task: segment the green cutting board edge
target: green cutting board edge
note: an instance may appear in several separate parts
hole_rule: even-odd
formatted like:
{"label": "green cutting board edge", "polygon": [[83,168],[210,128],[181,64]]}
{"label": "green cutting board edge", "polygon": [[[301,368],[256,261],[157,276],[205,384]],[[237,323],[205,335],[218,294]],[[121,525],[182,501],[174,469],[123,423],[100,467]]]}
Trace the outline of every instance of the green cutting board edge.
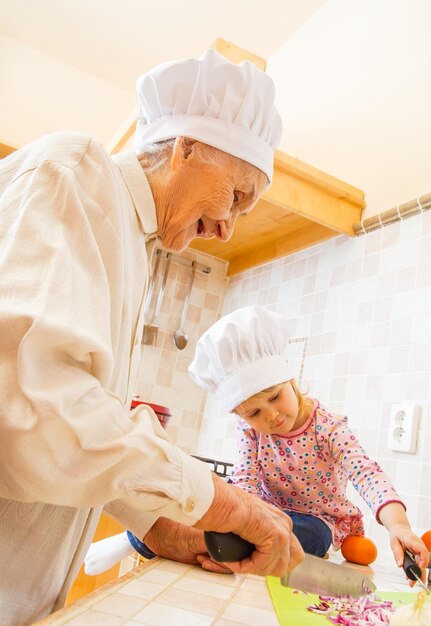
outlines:
{"label": "green cutting board edge", "polygon": [[[309,594],[305,596],[298,593],[294,593],[291,588],[282,586],[279,578],[273,577],[267,577],[267,582],[271,597],[277,617],[281,626],[315,626],[324,625],[328,626],[330,623],[326,616],[314,614],[308,611],[306,607],[318,601],[318,596],[313,594]],[[392,601],[395,606],[405,604],[412,604],[417,594],[409,592],[376,592],[376,595],[383,599]]]}

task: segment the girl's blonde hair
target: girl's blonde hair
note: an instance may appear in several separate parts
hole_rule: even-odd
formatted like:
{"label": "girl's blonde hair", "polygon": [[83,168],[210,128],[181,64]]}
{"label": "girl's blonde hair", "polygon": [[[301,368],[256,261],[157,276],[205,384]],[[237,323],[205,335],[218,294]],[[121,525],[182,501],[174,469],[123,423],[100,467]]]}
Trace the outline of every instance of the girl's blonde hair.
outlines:
{"label": "girl's blonde hair", "polygon": [[[290,382],[298,402],[298,414],[301,415],[311,410],[313,403],[311,399],[301,393],[295,379],[293,379],[284,382]],[[249,398],[245,400],[237,407],[236,406],[235,412],[238,413],[238,409],[246,410],[248,402],[252,399],[259,398],[266,398],[270,396],[280,385],[285,383],[279,383],[263,390],[255,394]]]}

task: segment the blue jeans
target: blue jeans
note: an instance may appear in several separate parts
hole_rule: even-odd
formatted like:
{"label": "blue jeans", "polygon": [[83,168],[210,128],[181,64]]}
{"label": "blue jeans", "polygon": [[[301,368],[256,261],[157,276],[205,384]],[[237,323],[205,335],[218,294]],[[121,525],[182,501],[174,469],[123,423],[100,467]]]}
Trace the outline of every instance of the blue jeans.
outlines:
{"label": "blue jeans", "polygon": [[332,541],[332,534],[330,528],[320,519],[314,516],[285,510],[284,512],[290,517],[293,523],[293,532],[296,536],[305,552],[319,557],[323,557],[331,545]]}
{"label": "blue jeans", "polygon": [[137,552],[146,559],[151,559],[157,555],[149,549],[144,543],[137,538],[134,534],[127,530],[128,539],[132,546],[135,550]]}

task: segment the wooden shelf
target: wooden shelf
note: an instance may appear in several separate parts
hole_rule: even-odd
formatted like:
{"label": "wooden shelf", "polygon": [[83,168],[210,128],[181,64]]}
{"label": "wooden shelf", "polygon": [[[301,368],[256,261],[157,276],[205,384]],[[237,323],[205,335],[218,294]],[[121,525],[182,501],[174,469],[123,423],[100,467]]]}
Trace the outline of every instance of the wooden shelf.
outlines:
{"label": "wooden shelf", "polygon": [[239,218],[233,235],[229,242],[222,243],[215,239],[196,239],[189,248],[207,253],[229,262],[228,275],[234,275],[256,266],[284,256],[343,233],[349,236],[355,236],[353,225],[360,221],[362,211],[365,205],[364,195],[362,191],[280,151],[276,151],[273,182],[251,213],[245,218]]}

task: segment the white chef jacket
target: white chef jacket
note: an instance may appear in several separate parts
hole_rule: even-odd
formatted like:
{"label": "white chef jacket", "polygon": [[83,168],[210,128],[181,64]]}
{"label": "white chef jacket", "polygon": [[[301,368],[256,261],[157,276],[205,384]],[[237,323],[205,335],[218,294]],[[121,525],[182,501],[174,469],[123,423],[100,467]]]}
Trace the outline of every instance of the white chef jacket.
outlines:
{"label": "white chef jacket", "polygon": [[153,247],[157,228],[155,208],[150,188],[135,154],[126,153],[112,159],[96,140],[77,133],[55,133],[30,144],[0,162],[0,558],[0,626],[29,624],[61,606],[88,549],[102,507],[140,538],[161,515],[191,525],[209,509],[214,493],[209,467],[185,454],[170,441],[152,410],[141,405],[132,412],[128,411],[136,382],[143,325],[143,304],[148,282],[148,249]]}

